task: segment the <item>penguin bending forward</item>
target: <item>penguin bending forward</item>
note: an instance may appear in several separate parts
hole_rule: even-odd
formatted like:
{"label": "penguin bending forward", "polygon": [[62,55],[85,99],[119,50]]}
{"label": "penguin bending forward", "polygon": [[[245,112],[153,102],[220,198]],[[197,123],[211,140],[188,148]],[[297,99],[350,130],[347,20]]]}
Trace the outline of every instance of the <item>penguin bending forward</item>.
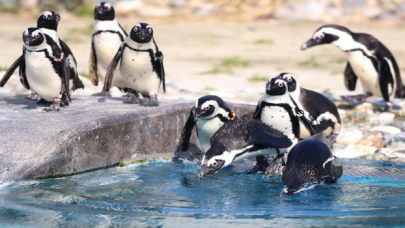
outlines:
{"label": "penguin bending forward", "polygon": [[[70,75],[69,77],[73,84],[72,88],[73,90],[81,88],[85,88],[79,77],[77,71],[77,63],[75,58],[73,54],[67,44],[60,39],[57,34],[57,30],[58,24],[61,18],[59,14],[53,11],[43,11],[39,16],[37,20],[37,27],[45,34],[49,36],[62,52],[64,56],[67,60],[67,64],[70,69]],[[12,75],[16,69],[20,66],[23,56],[21,56],[11,65],[3,77],[0,82],[0,87],[3,87]],[[29,100],[41,102],[40,97],[37,93],[33,92],[25,98]],[[62,102],[63,105],[69,105],[68,101],[64,99]],[[65,95],[64,98],[68,98]]]}
{"label": "penguin bending forward", "polygon": [[287,162],[282,172],[282,178],[286,186],[286,190],[289,194],[298,192],[304,189],[308,184],[334,183],[343,175],[343,166],[334,164],[334,157],[328,145],[328,141],[323,133],[320,133],[303,140],[299,143],[289,152]]}
{"label": "penguin bending forward", "polygon": [[[153,29],[148,23],[137,23],[131,30],[130,34],[121,45],[118,51],[114,57],[107,70],[104,87],[108,92],[112,85],[115,70],[120,62],[120,73],[128,89],[128,99],[123,103],[130,104],[139,104],[143,106],[158,106],[157,97],[159,93],[160,84],[162,83],[164,93],[165,91],[165,74],[163,64],[163,54],[159,50],[153,37]],[[149,99],[146,101],[140,101],[138,97],[138,93],[142,94],[143,97]]]}
{"label": "penguin bending forward", "polygon": [[39,28],[29,28],[23,32],[23,40],[25,43],[23,47],[23,54],[20,63],[20,80],[24,87],[31,90],[47,101],[53,103],[50,107],[43,110],[48,111],[59,111],[60,104],[63,97],[66,96],[66,100],[70,100],[70,91],[73,87],[69,84],[70,74],[70,70],[67,64],[67,60],[62,51],[50,36],[43,33]]}
{"label": "penguin bending forward", "polygon": [[180,143],[182,151],[186,151],[188,148],[192,130],[196,125],[196,130],[199,141],[203,151],[206,152],[211,148],[210,137],[225,123],[237,119],[235,112],[230,109],[230,108],[220,97],[212,95],[208,95],[200,98],[196,101],[194,107],[191,109],[189,117],[182,131]]}
{"label": "penguin bending forward", "polygon": [[[302,88],[294,75],[287,73],[282,73],[276,77],[282,79],[287,82],[288,90],[292,99],[293,99],[299,109],[304,111],[304,116],[308,121],[308,122],[313,124],[314,129],[318,128],[319,131],[324,133],[329,140],[331,146],[339,133],[341,128],[341,120],[336,105],[320,93]],[[301,125],[300,130],[300,139],[304,139],[311,136],[311,132],[305,124],[300,121]]]}
{"label": "penguin bending forward", "polygon": [[[119,48],[128,35],[115,18],[115,12],[113,7],[110,3],[102,2],[95,6],[94,13],[94,17],[95,21],[92,36],[92,40],[91,53],[89,63],[89,69],[91,81],[93,85],[98,86],[99,74],[102,81],[104,81],[108,66]],[[117,86],[121,91],[126,91],[126,85],[121,76],[119,68],[114,71],[114,77],[112,81],[112,86]],[[93,94],[93,96],[111,96],[110,92],[103,88],[101,92]]]}
{"label": "penguin bending forward", "polygon": [[350,91],[354,91],[358,79],[359,79],[365,92],[364,94],[352,96],[341,96],[345,99],[356,102],[364,102],[366,98],[373,95],[382,97],[386,102],[385,110],[388,111],[392,109],[392,102],[395,97],[401,98],[405,97],[405,88],[402,82],[399,68],[395,59],[391,53],[379,40],[368,34],[351,32],[350,30],[342,26],[336,25],[326,25],[319,28],[309,40],[301,46],[301,50],[305,50],[314,46],[324,44],[332,44],[338,47],[343,51],[348,53],[348,62],[344,74],[345,87]]}
{"label": "penguin bending forward", "polygon": [[205,176],[216,172],[222,168],[227,166],[234,161],[237,161],[248,157],[260,155],[278,154],[280,153],[279,148],[286,148],[291,147],[292,141],[284,134],[280,131],[258,120],[248,119],[239,119],[224,123],[211,138],[211,147],[204,155],[201,165],[201,169],[198,175],[199,179],[203,178]]}

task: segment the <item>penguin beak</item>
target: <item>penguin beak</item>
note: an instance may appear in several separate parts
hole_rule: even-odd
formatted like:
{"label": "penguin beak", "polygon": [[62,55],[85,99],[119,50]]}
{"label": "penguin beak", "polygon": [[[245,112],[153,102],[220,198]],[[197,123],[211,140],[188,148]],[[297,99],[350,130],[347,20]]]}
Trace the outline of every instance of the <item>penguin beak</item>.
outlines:
{"label": "penguin beak", "polygon": [[201,114],[201,109],[202,108],[198,107],[194,109],[194,121],[197,121]]}
{"label": "penguin beak", "polygon": [[201,167],[200,171],[198,175],[198,179],[200,180],[201,179],[205,176],[212,174],[216,172],[222,168],[224,166],[225,162],[224,160],[217,160],[217,165],[208,167],[207,164],[203,164]]}
{"label": "penguin beak", "polygon": [[61,16],[58,14],[56,14],[55,17],[57,22],[59,22],[61,20]]}
{"label": "penguin beak", "polygon": [[301,49],[301,50],[305,50],[317,45],[317,41],[312,38],[311,39],[306,42],[307,43],[302,44]]}
{"label": "penguin beak", "polygon": [[103,14],[104,10],[102,6],[98,7],[98,14],[101,14],[99,15]]}
{"label": "penguin beak", "polygon": [[143,40],[145,39],[145,31],[143,30],[142,29],[139,33],[139,37],[142,41]]}
{"label": "penguin beak", "polygon": [[24,40],[26,45],[29,45],[30,41],[30,38],[28,37],[27,36]]}

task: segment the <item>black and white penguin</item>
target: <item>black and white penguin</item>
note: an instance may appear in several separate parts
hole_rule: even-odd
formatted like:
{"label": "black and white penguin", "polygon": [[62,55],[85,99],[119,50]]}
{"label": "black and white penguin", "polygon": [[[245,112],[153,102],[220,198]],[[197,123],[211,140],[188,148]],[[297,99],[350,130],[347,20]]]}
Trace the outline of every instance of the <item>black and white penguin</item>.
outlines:
{"label": "black and white penguin", "polygon": [[201,169],[198,175],[199,179],[205,176],[216,172],[222,168],[227,166],[233,162],[249,157],[259,155],[280,154],[279,148],[286,148],[291,147],[292,141],[283,133],[258,120],[248,119],[238,119],[238,120],[226,122],[211,138],[211,147],[204,155],[201,165]]}
{"label": "black and white penguin", "polygon": [[[121,45],[109,66],[106,74],[104,87],[107,92],[111,88],[115,70],[120,62],[120,72],[128,90],[128,99],[123,103],[130,104],[139,104],[143,106],[158,106],[159,104],[157,97],[159,93],[160,84],[162,83],[164,92],[165,92],[165,74],[163,64],[163,54],[159,50],[153,37],[153,27],[146,23],[137,23],[131,30],[130,34]],[[143,97],[149,99],[146,101],[140,101],[138,97],[138,93],[142,94]]]}
{"label": "black and white penguin", "polygon": [[67,60],[62,51],[52,38],[37,28],[29,28],[23,32],[23,40],[24,42],[22,58],[20,62],[20,79],[24,87],[31,90],[47,101],[54,103],[48,108],[43,109],[46,111],[59,111],[60,104],[63,96],[67,97],[66,99],[70,100],[70,95],[69,91],[73,88],[69,82],[70,76],[70,70],[67,64]]}
{"label": "black and white penguin", "polygon": [[[58,24],[61,18],[60,15],[53,11],[43,11],[39,16],[37,20],[37,26],[42,32],[50,37],[57,46],[61,49],[63,54],[67,60],[67,64],[70,69],[70,79],[73,85],[72,88],[73,90],[81,88],[85,88],[79,77],[77,71],[77,63],[75,57],[66,43],[59,39],[57,34],[57,30]],[[22,58],[22,56],[11,65],[3,77],[0,82],[0,87],[3,87],[14,72],[20,65]],[[29,100],[36,101],[40,101],[40,96],[34,92],[26,97]],[[69,104],[67,100],[64,100],[63,102],[64,106]]]}
{"label": "black and white penguin", "polygon": [[367,97],[374,95],[383,97],[386,102],[386,110],[391,110],[394,97],[405,98],[405,88],[402,82],[399,68],[394,57],[388,49],[379,41],[371,35],[362,33],[354,33],[342,26],[336,25],[325,25],[318,29],[311,38],[301,46],[301,50],[305,50],[314,46],[324,44],[332,44],[338,47],[343,51],[348,53],[348,62],[344,72],[345,86],[350,92],[355,89],[358,77],[365,92],[366,93],[360,95],[352,96],[342,96],[342,98],[352,101],[359,102],[365,101]]}
{"label": "black and white penguin", "polygon": [[224,102],[220,97],[212,95],[208,95],[200,98],[196,101],[194,107],[191,109],[189,117],[182,131],[180,143],[182,151],[186,151],[188,149],[190,137],[191,137],[192,130],[196,125],[196,130],[197,134],[202,150],[206,153],[211,146],[210,141],[210,137],[225,123],[237,119],[235,112],[231,110],[227,103]]}
{"label": "black and white penguin", "polygon": [[[92,40],[91,53],[89,63],[89,69],[91,81],[96,87],[98,84],[98,76],[100,76],[102,81],[103,81],[110,63],[117,51],[128,35],[115,18],[115,11],[113,7],[110,3],[103,2],[96,4],[94,11],[94,26],[92,36]],[[121,76],[119,68],[114,71],[114,77],[112,82],[112,86],[116,86],[122,91],[126,91],[126,85]],[[103,88],[101,92],[93,94],[93,96],[111,96],[110,92]]]}
{"label": "black and white penguin", "polygon": [[334,164],[334,157],[328,145],[328,141],[323,133],[319,133],[304,140],[299,143],[289,152],[286,165],[282,170],[282,178],[286,186],[286,193],[296,193],[305,188],[309,184],[334,183],[343,175],[343,166]]}
{"label": "black and white penguin", "polygon": [[[288,90],[292,99],[294,100],[299,109],[304,111],[304,115],[310,123],[312,123],[314,129],[319,129],[319,131],[324,133],[329,140],[331,145],[340,132],[341,126],[341,120],[336,105],[324,96],[321,94],[301,87],[295,76],[289,73],[282,73],[276,77],[282,79],[287,82]],[[300,130],[300,139],[304,139],[311,136],[311,132],[302,121],[300,121],[301,125]]]}

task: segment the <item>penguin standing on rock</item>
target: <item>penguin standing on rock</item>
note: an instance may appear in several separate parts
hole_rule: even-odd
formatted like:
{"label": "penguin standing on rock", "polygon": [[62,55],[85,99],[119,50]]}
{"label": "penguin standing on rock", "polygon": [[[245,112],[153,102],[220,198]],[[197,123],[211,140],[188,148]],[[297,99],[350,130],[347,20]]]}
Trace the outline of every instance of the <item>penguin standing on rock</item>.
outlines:
{"label": "penguin standing on rock", "polygon": [[[128,89],[128,99],[123,103],[130,104],[139,104],[143,106],[158,106],[159,104],[157,97],[159,93],[160,84],[162,83],[164,93],[165,91],[165,74],[163,64],[163,54],[159,50],[153,37],[153,27],[146,23],[137,23],[131,30],[130,34],[121,45],[109,66],[106,74],[104,88],[106,92],[111,88],[115,70],[120,62],[120,73]],[[138,97],[138,93],[142,94],[143,97],[149,99],[146,101],[141,101]]]}
{"label": "penguin standing on rock", "polygon": [[20,61],[20,79],[24,87],[31,90],[47,101],[53,103],[50,107],[43,109],[46,111],[58,111],[63,97],[65,95],[67,100],[70,100],[70,94],[69,92],[72,88],[69,82],[70,76],[70,70],[67,64],[67,60],[62,51],[52,38],[37,28],[29,28],[23,32],[23,40],[24,42],[22,59]]}
{"label": "penguin standing on rock", "polygon": [[[318,128],[320,132],[323,132],[328,138],[331,144],[333,144],[334,140],[340,132],[341,126],[341,119],[335,104],[321,94],[314,91],[309,90],[302,88],[294,75],[287,73],[281,73],[277,78],[282,79],[287,82],[288,90],[291,97],[294,101],[300,110],[304,111],[303,115],[308,121],[305,123],[312,123],[314,129]],[[301,125],[300,130],[300,139],[304,139],[309,137],[312,135],[310,130],[303,121],[300,121]]]}
{"label": "penguin standing on rock", "polygon": [[[72,88],[73,90],[81,88],[85,88],[79,77],[77,71],[77,63],[75,58],[73,54],[67,44],[60,39],[57,34],[57,30],[58,24],[61,19],[60,15],[53,11],[43,11],[39,16],[37,20],[37,26],[43,33],[50,37],[57,46],[60,49],[67,60],[67,64],[70,69],[70,75],[69,77],[73,84]],[[0,82],[0,87],[3,87],[17,68],[20,67],[23,55],[12,64],[3,77]],[[38,101],[38,103],[42,103],[43,101],[37,93],[33,92],[25,98],[29,100]],[[64,99],[62,102],[63,105],[69,105],[68,101]],[[68,98],[65,95],[64,98]]]}
{"label": "penguin standing on rock", "polygon": [[366,98],[373,95],[382,97],[386,102],[385,110],[389,112],[392,108],[392,102],[395,97],[401,98],[405,97],[405,88],[402,82],[399,68],[394,57],[388,49],[379,41],[371,35],[362,33],[354,33],[342,26],[336,25],[325,25],[318,29],[311,38],[301,46],[301,50],[305,50],[314,46],[324,44],[332,44],[338,47],[343,51],[347,53],[349,58],[344,73],[344,79],[346,88],[350,91],[355,90],[357,79],[359,79],[365,92],[364,94],[352,96],[342,96],[343,99],[356,102],[364,102]]}
{"label": "penguin standing on rock", "polygon": [[[98,84],[99,74],[103,82],[107,71],[108,66],[119,48],[128,35],[115,18],[115,12],[113,7],[110,3],[102,2],[97,4],[94,11],[94,20],[95,18],[92,40],[91,53],[89,63],[89,68],[91,81],[96,87]],[[126,85],[121,76],[119,68],[114,71],[114,77],[112,81],[112,86],[116,86],[122,91],[126,91]],[[103,88],[101,92],[93,94],[93,96],[111,96],[110,92]]]}
{"label": "penguin standing on rock", "polygon": [[210,137],[225,123],[237,119],[235,112],[230,109],[230,108],[220,97],[212,95],[208,95],[200,98],[195,102],[195,106],[191,109],[189,117],[182,131],[180,143],[182,151],[186,151],[188,149],[190,137],[191,137],[192,130],[196,125],[196,130],[199,141],[202,148],[205,153],[211,148]]}

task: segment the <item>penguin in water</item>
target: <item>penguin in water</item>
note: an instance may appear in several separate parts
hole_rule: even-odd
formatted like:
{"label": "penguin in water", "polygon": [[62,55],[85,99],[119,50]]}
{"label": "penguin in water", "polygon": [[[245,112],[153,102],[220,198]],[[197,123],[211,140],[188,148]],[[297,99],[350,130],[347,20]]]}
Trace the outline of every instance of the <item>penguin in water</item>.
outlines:
{"label": "penguin in water", "polygon": [[70,94],[69,92],[72,88],[69,82],[71,75],[69,65],[68,67],[66,56],[64,56],[62,51],[54,40],[49,35],[45,34],[39,28],[27,28],[23,34],[23,40],[24,42],[22,59],[20,61],[20,80],[25,88],[30,89],[48,102],[53,102],[51,106],[43,110],[48,111],[59,111],[60,104],[64,95],[68,101],[70,99]]}
{"label": "penguin in water", "polygon": [[[94,11],[94,19],[95,19],[92,37],[91,53],[89,63],[89,69],[91,81],[96,87],[98,84],[99,74],[103,82],[107,71],[108,66],[123,42],[124,42],[128,35],[115,18],[115,11],[113,7],[110,3],[103,2],[96,4]],[[114,71],[114,77],[112,81],[112,86],[116,86],[122,91],[126,91],[126,85],[121,76],[119,68]],[[101,92],[93,94],[93,96],[111,96],[110,92],[103,88]]]}
{"label": "penguin in water", "polygon": [[237,119],[235,112],[231,110],[227,103],[224,102],[220,97],[212,95],[208,95],[200,98],[196,101],[194,107],[191,109],[189,117],[182,131],[180,143],[182,151],[186,151],[188,149],[190,137],[191,137],[192,130],[196,125],[196,130],[199,141],[203,151],[206,153],[211,146],[210,141],[210,137],[225,123]]}
{"label": "penguin in water", "polygon": [[204,155],[201,165],[201,169],[198,175],[199,179],[203,178],[205,176],[216,172],[234,162],[248,157],[260,155],[278,154],[280,153],[279,148],[287,148],[292,146],[292,141],[284,134],[280,131],[258,120],[248,119],[238,119],[238,120],[226,122],[223,126],[218,129],[211,138],[211,147]]}
{"label": "penguin in water", "polygon": [[338,47],[343,51],[348,53],[348,62],[344,72],[345,86],[349,91],[353,91],[356,86],[357,79],[359,79],[365,92],[364,94],[352,96],[342,96],[343,99],[355,102],[363,102],[369,97],[373,95],[383,97],[386,103],[385,110],[389,112],[392,108],[392,102],[395,97],[401,98],[405,97],[405,88],[402,82],[399,68],[394,57],[388,49],[378,40],[369,34],[359,33],[354,33],[342,26],[336,25],[326,25],[319,28],[309,40],[301,46],[301,50],[305,50],[314,46],[324,44],[332,44]]}
{"label": "penguin in water", "polygon": [[[282,73],[276,77],[282,79],[287,82],[288,90],[292,99],[293,99],[298,108],[304,112],[303,114],[306,119],[307,117],[308,123],[314,124],[313,128],[318,128],[319,131],[324,133],[329,140],[331,146],[339,133],[341,128],[341,119],[335,104],[321,94],[301,87],[295,76],[289,73]],[[300,130],[300,139],[304,139],[311,136],[311,130],[307,127],[303,121],[300,121],[301,125]]]}
{"label": "penguin in water", "polygon": [[289,152],[286,165],[282,170],[282,179],[286,186],[286,192],[290,194],[302,191],[308,184],[334,183],[343,175],[343,166],[334,164],[334,157],[328,145],[328,141],[323,133],[319,133],[304,140],[299,143]]}
{"label": "penguin in water", "polygon": [[[137,23],[131,30],[130,34],[121,45],[109,66],[106,74],[104,88],[106,92],[111,88],[115,70],[120,61],[120,73],[128,89],[128,99],[123,103],[130,104],[139,104],[143,106],[158,106],[159,104],[157,98],[161,82],[165,93],[165,75],[163,63],[163,53],[159,50],[153,37],[153,27],[146,23]],[[142,94],[143,97],[149,99],[146,101],[141,101],[138,97],[138,93]]]}
{"label": "penguin in water", "polygon": [[[57,30],[58,24],[61,19],[60,15],[53,11],[43,11],[39,16],[37,20],[37,27],[45,34],[49,36],[58,47],[58,48],[62,50],[62,54],[66,57],[68,65],[70,69],[70,79],[73,85],[72,88],[73,90],[81,88],[85,88],[79,77],[77,71],[77,63],[75,57],[66,43],[59,39],[57,34]],[[3,87],[15,71],[20,65],[23,58],[21,56],[11,65],[3,77],[0,82],[0,87]],[[33,92],[25,98],[29,99],[27,100],[37,101],[39,104],[44,102],[37,93]],[[69,102],[65,99],[62,101],[62,105],[69,105]],[[64,98],[67,98],[65,95]]]}

